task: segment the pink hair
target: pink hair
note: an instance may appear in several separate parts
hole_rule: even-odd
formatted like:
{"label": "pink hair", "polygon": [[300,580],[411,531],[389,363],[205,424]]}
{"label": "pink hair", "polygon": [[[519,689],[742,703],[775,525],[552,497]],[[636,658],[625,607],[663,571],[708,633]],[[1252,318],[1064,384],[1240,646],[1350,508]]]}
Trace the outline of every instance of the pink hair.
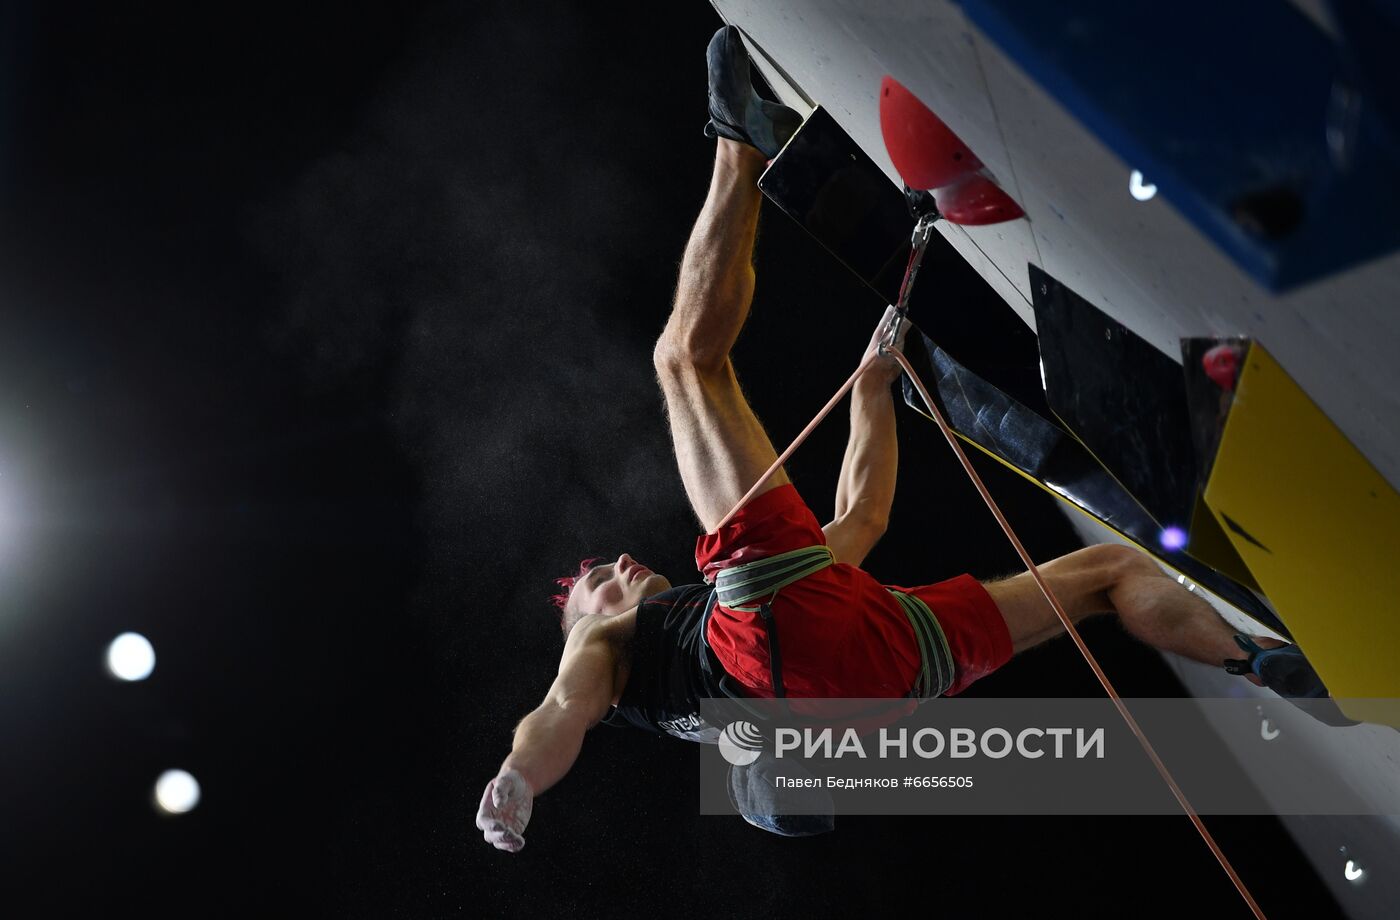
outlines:
{"label": "pink hair", "polygon": [[601,561],[601,557],[590,557],[581,561],[577,572],[573,575],[555,579],[555,584],[562,588],[562,593],[552,595],[550,599],[554,606],[561,611],[561,627],[563,623],[563,612],[575,583]]}

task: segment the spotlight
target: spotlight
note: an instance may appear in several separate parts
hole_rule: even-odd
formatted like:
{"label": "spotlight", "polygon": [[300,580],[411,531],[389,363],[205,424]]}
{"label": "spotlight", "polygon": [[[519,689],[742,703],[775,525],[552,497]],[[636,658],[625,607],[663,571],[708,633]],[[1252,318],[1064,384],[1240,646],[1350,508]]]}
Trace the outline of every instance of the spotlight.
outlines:
{"label": "spotlight", "polygon": [[115,638],[107,649],[106,664],[108,671],[116,678],[126,681],[135,681],[144,680],[152,673],[155,663],[155,654],[151,643],[141,634],[133,632],[126,632]]}
{"label": "spotlight", "polygon": [[183,814],[196,807],[200,799],[200,786],[196,779],[188,772],[178,769],[171,769],[161,774],[155,785],[155,798],[157,806],[162,810],[171,814]]}

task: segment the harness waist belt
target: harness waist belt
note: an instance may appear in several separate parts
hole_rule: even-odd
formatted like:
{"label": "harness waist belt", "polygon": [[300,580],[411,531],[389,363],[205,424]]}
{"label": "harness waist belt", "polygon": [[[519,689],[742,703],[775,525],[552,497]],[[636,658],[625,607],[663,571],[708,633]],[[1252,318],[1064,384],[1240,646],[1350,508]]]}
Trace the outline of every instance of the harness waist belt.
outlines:
{"label": "harness waist belt", "polygon": [[825,544],[795,550],[721,570],[715,580],[720,604],[730,609],[756,613],[762,605],[741,606],[764,597],[770,599],[779,589],[834,564],[834,554]]}
{"label": "harness waist belt", "polygon": [[[769,646],[772,686],[776,697],[785,697],[776,624],[771,611],[771,602],[781,588],[834,564],[834,555],[828,546],[818,545],[788,552],[721,570],[715,579],[717,602],[732,610],[758,613],[764,621]],[[898,601],[913,629],[920,655],[920,669],[909,695],[914,698],[927,699],[940,696],[953,685],[955,674],[951,651],[937,618],[921,599],[894,589],[887,589]]]}

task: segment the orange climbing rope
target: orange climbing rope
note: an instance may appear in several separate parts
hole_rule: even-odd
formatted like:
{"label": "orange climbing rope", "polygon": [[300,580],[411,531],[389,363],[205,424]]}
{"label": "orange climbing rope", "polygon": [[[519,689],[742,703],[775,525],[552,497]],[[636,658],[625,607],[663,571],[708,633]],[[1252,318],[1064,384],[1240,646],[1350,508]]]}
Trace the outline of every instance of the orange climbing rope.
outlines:
{"label": "orange climbing rope", "polygon": [[968,475],[1084,658],[1164,781],[1258,920],[1267,920],[1264,913],[1162,761],[1078,632],[1062,605],[1042,575],[970,462],[949,425],[905,355],[892,345],[899,322],[903,322],[910,290],[932,227],[931,221],[921,220],[915,230],[914,247],[900,293],[898,319],[886,343],[867,356],[837,392],[714,529],[719,530],[742,509],[803,442],[882,352],[888,353],[900,363]]}
{"label": "orange climbing rope", "polygon": [[945,419],[905,356],[891,347],[888,352],[899,361],[967,473],[1070,636],[1119,712],[1141,745],[1148,757],[1256,917],[1265,920],[1265,915],[1158,755],[1086,644],[973,467]]}

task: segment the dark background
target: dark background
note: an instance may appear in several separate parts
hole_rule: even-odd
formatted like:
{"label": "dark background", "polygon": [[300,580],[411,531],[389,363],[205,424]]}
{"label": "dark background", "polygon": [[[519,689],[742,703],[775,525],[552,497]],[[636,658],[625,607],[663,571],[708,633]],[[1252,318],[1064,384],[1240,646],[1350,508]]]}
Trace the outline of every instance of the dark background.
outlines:
{"label": "dark background", "polygon": [[[771,837],[734,818],[698,816],[697,750],[674,740],[599,728],[568,779],[539,799],[522,854],[494,852],[472,825],[481,790],[509,748],[511,729],[548,687],[561,645],[547,594],[581,556],[629,551],[679,582],[691,577],[695,526],[675,471],[648,355],[667,314],[679,257],[709,176],[702,49],[719,21],[708,5],[520,4],[175,5],[8,5],[1,21],[6,69],[0,107],[0,754],[6,916],[283,914],[342,917],[846,916],[858,911],[1249,916],[1186,818],[842,818],[836,835],[799,841]],[[755,406],[779,442],[797,432],[854,366],[883,304],[771,206],[760,233],[757,305],[735,358]],[[893,526],[867,567],[889,583],[1011,573],[1017,560],[932,426],[901,409],[901,476]],[[957,256],[942,248],[926,267],[914,314],[959,359],[1034,379],[1034,340]],[[1321,885],[1273,819],[1213,818],[1207,822],[1273,918],[1330,914]],[[1079,696],[1102,692],[1071,645],[1062,640],[1023,656],[969,694]],[[1071,530],[1043,493],[983,462],[989,482],[1032,553],[1041,560],[1077,547]],[[1181,694],[1166,665],[1107,621],[1083,630],[1124,696]],[[829,514],[846,426],[839,411],[788,466],[818,517]],[[149,636],[159,659],[149,681],[120,685],[100,667],[106,643],[128,628]],[[201,806],[184,817],[160,817],[149,804],[153,779],[168,766],[189,769],[204,786]]]}

